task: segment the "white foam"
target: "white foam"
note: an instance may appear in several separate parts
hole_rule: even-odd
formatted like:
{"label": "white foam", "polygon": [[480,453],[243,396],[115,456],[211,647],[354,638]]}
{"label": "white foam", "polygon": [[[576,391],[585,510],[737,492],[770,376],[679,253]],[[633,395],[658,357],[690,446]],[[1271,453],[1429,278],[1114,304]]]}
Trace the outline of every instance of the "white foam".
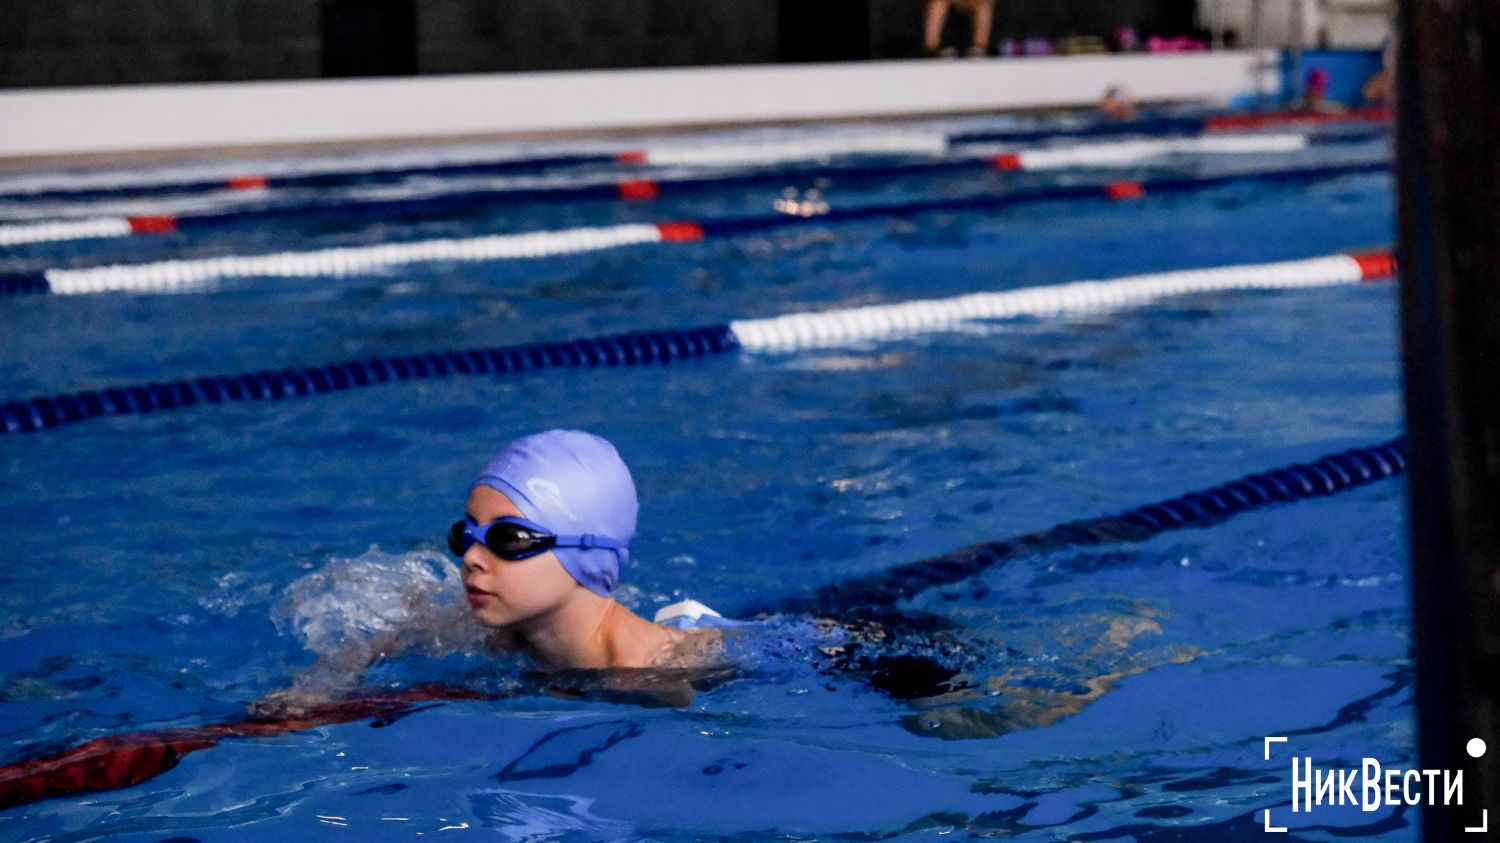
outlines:
{"label": "white foam", "polygon": [[309,650],[323,657],[369,646],[379,637],[396,634],[403,643],[436,655],[479,650],[487,631],[473,620],[463,602],[463,587],[458,566],[444,555],[428,550],[389,554],[373,546],[358,557],[337,559],[293,582],[272,611],[272,619],[284,634],[295,634]]}

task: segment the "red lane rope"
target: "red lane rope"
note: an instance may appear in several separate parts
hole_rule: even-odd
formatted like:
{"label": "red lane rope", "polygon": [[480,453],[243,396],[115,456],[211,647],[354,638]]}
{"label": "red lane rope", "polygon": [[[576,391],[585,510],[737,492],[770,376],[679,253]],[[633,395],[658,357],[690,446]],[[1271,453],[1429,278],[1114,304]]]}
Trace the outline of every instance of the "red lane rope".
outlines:
{"label": "red lane rope", "polygon": [[298,717],[265,717],[199,726],[123,734],[91,740],[58,754],[0,767],[0,810],[49,798],[118,789],[144,782],[174,768],[187,754],[211,747],[226,738],[265,737],[372,718],[395,718],[411,712],[419,703],[496,698],[467,688],[446,686],[421,686],[408,690],[320,706]]}
{"label": "red lane rope", "polygon": [[1221,115],[1207,118],[1204,125],[1206,131],[1230,131],[1282,125],[1298,125],[1356,121],[1383,122],[1391,120],[1391,112],[1385,108],[1364,108],[1335,112],[1307,111],[1294,111],[1254,114]]}

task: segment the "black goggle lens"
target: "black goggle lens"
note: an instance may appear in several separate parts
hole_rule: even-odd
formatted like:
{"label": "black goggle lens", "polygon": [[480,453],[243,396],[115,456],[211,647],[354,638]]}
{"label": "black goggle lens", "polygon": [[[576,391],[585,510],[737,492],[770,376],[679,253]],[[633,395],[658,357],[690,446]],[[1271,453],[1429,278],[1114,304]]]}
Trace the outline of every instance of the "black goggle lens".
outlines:
{"label": "black goggle lens", "polygon": [[[489,525],[485,535],[485,546],[499,558],[511,561],[517,561],[539,554],[556,546],[556,537],[550,534],[538,532],[523,526],[507,522],[496,522]],[[456,556],[463,556],[471,542],[466,534],[467,521],[457,521],[450,529],[448,540],[449,549]]]}
{"label": "black goggle lens", "polygon": [[454,555],[461,557],[466,551],[464,529],[467,526],[465,521],[461,520],[454,523],[451,527],[447,538],[449,551]]}

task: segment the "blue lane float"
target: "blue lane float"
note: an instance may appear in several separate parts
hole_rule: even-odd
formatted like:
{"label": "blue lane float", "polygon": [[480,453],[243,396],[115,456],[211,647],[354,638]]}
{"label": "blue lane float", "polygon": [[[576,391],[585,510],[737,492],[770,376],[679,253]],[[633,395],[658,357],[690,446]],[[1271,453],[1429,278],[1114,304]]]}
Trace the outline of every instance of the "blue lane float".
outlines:
{"label": "blue lane float", "polygon": [[1240,514],[1295,501],[1331,495],[1403,474],[1407,459],[1407,441],[1403,435],[1385,443],[1341,451],[1315,460],[1245,476],[1237,480],[1132,509],[1116,515],[1064,523],[1051,528],[1007,539],[984,542],[930,559],[894,567],[865,577],[830,584],[809,595],[744,607],[739,615],[776,614],[811,614],[885,608],[934,588],[958,583],[1011,560],[1045,553],[1104,544],[1140,542],[1173,530],[1210,526]]}
{"label": "blue lane float", "polygon": [[151,413],[210,404],[279,400],[335,392],[393,382],[421,380],[460,375],[496,375],[562,368],[584,368],[659,364],[726,353],[739,347],[728,324],[706,328],[634,333],[571,341],[374,358],[328,365],[260,371],[235,375],[183,379],[87,391],[6,404],[0,410],[0,431],[26,434],[92,418]]}
{"label": "blue lane float", "polygon": [[211,404],[276,400],[336,392],[386,383],[463,375],[498,375],[553,369],[662,364],[735,352],[776,353],[862,344],[878,340],[946,330],[977,321],[1119,309],[1184,295],[1234,290],[1283,290],[1363,283],[1388,277],[1396,270],[1390,253],[1376,252],[1265,264],[1182,271],[1048,286],[746,320],[688,330],[651,331],[559,342],[419,354],[211,377],[189,378],[34,398],[0,405],[0,433],[33,433],[92,418],[150,413]]}

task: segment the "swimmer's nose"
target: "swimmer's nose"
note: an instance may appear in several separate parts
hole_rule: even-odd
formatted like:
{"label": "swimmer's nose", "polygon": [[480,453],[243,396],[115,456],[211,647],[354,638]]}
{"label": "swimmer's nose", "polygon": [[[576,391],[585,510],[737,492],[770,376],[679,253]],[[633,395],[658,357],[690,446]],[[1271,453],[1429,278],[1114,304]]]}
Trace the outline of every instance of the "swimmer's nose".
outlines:
{"label": "swimmer's nose", "polygon": [[463,557],[463,569],[467,571],[483,572],[487,571],[488,562],[486,558],[486,553],[482,551],[482,545],[476,543],[469,548],[465,553]]}

